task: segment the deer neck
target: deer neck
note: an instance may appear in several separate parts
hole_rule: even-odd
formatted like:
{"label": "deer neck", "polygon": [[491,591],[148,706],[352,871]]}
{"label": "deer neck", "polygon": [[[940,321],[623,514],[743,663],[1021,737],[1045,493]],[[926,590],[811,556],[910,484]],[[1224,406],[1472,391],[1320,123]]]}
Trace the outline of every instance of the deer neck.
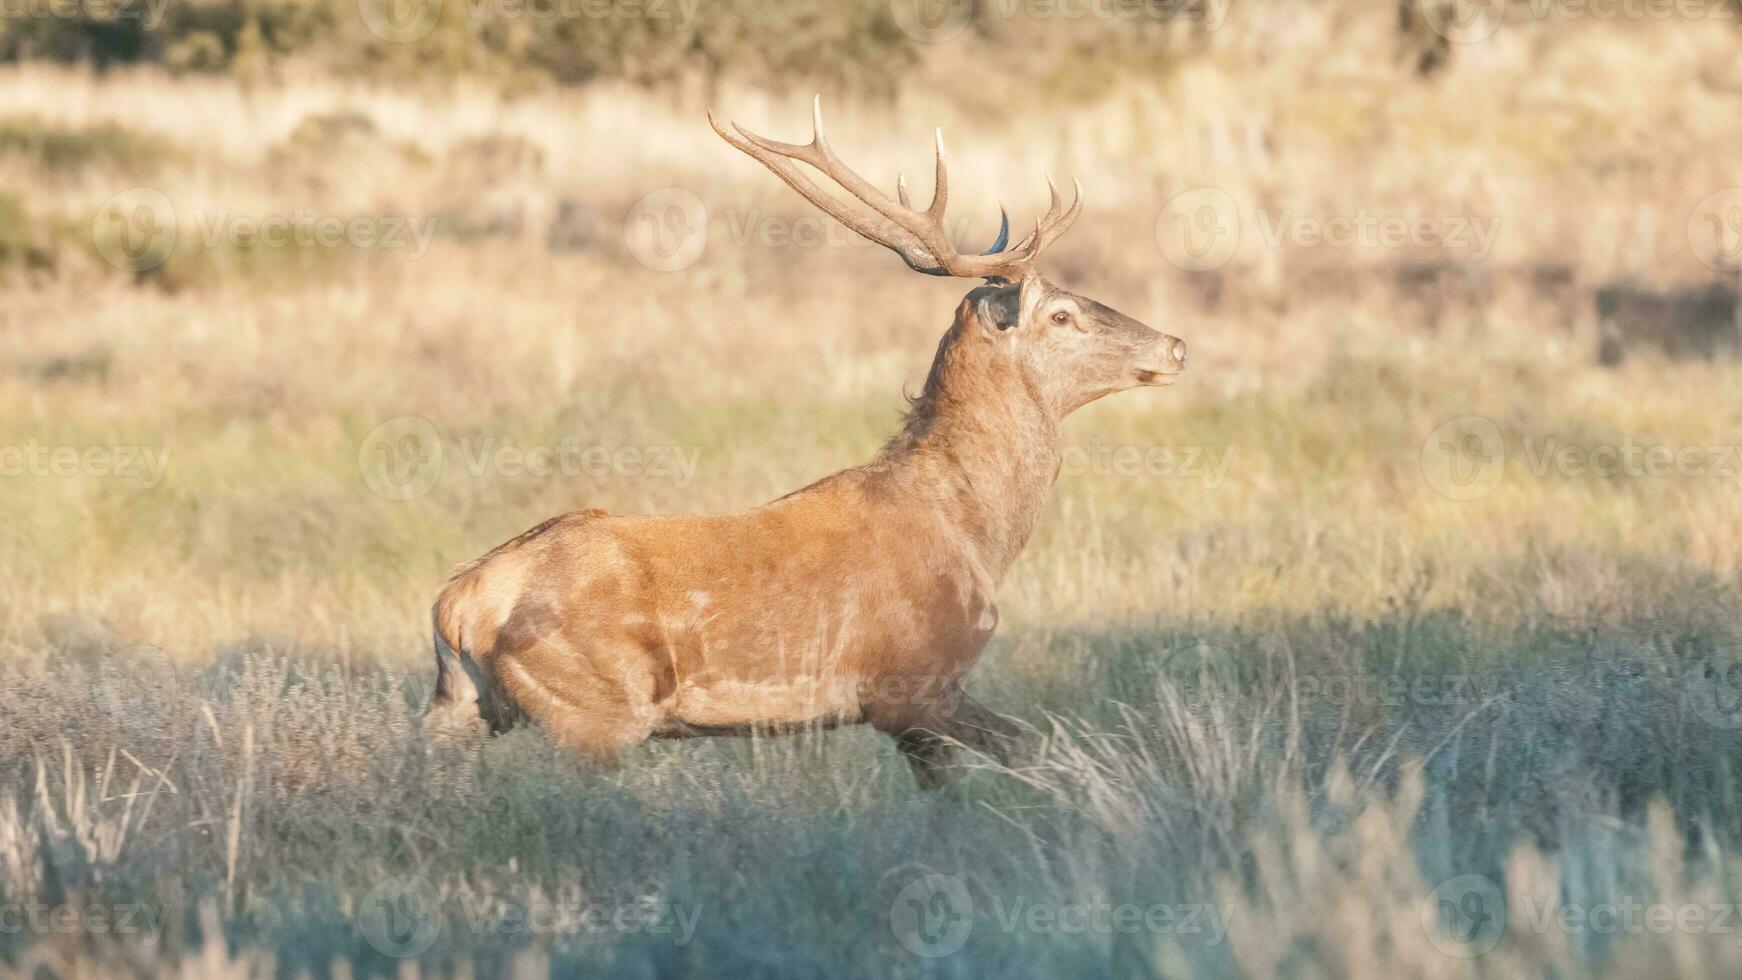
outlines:
{"label": "deer neck", "polygon": [[1033,380],[1011,361],[996,356],[990,345],[959,324],[943,340],[921,396],[915,400],[902,431],[884,448],[878,462],[920,505],[940,512],[976,565],[995,583],[1001,580],[1029,538],[1051,495],[1062,457],[1058,416]]}

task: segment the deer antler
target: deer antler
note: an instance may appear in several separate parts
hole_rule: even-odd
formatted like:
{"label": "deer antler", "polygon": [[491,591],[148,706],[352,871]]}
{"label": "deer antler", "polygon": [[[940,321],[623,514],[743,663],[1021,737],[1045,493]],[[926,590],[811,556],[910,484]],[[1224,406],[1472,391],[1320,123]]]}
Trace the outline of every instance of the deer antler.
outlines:
{"label": "deer antler", "polygon": [[[1049,175],[1050,205],[1045,215],[1037,220],[1035,230],[1012,250],[1004,251],[1008,241],[1008,216],[1002,212],[1000,233],[989,252],[979,255],[960,255],[942,225],[948,198],[948,179],[941,129],[936,139],[936,180],[933,200],[923,212],[911,207],[903,178],[897,178],[897,201],[880,191],[846,165],[829,147],[824,134],[819,94],[813,105],[813,136],[810,143],[801,145],[768,140],[733,124],[734,134],[721,126],[709,112],[709,122],[724,140],[756,159],[814,205],[859,234],[896,252],[911,269],[930,275],[975,278],[1017,279],[1030,268],[1039,255],[1068,229],[1082,210],[1081,187],[1074,180],[1075,197],[1067,210]],[[849,207],[823,191],[793,161],[804,163],[824,174],[876,213],[866,214]]]}

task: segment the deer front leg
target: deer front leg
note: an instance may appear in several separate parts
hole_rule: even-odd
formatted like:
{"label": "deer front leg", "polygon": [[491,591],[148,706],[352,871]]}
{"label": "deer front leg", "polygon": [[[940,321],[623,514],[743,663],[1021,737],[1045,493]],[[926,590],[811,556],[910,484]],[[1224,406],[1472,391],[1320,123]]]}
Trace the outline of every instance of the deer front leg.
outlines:
{"label": "deer front leg", "polygon": [[1007,764],[1013,747],[1024,731],[1018,724],[976,702],[958,688],[955,693],[954,709],[949,718],[949,727],[952,737],[972,748],[993,757],[1001,764]]}
{"label": "deer front leg", "polygon": [[956,755],[954,744],[947,738],[922,729],[913,729],[896,737],[896,745],[907,761],[921,790],[928,791],[939,789],[954,781],[957,775],[955,767]]}
{"label": "deer front leg", "polygon": [[898,748],[908,762],[921,789],[930,790],[948,785],[960,772],[956,765],[959,745],[989,755],[1001,764],[1009,762],[1010,750],[1023,731],[1017,724],[972,700],[954,683],[946,695],[919,718],[896,716],[874,716],[871,720],[874,725],[894,737]]}

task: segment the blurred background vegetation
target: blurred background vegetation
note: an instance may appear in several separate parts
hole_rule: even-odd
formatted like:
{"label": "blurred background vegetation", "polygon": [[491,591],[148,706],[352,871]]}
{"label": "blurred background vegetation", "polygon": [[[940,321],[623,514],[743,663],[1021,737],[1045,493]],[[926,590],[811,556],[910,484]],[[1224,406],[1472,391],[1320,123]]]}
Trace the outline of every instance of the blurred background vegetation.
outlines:
{"label": "blurred background vegetation", "polygon": [[[604,6],[577,1],[453,0],[441,5],[439,20],[419,45],[403,46],[369,31],[356,0],[193,0],[156,7],[140,0],[115,6],[89,5],[62,16],[0,19],[0,59],[89,64],[97,69],[150,63],[178,73],[235,73],[256,78],[297,64],[364,78],[403,79],[415,72],[481,75],[521,88],[617,79],[651,87],[732,80],[778,87],[794,77],[851,82],[872,91],[892,92],[895,79],[918,59],[915,40],[902,32],[894,6],[878,0],[844,0],[827,4],[770,3],[765,0],[647,0],[633,4],[648,15],[588,14]],[[975,34],[1020,53],[1034,75],[1058,71],[1060,58],[1092,48],[1097,58],[1113,57],[1129,66],[1163,67],[1204,23],[1202,3],[1160,0],[1143,17],[1073,17],[1063,38],[1059,18],[1003,17],[989,4],[970,12],[968,26]],[[386,13],[388,0],[361,0]]]}

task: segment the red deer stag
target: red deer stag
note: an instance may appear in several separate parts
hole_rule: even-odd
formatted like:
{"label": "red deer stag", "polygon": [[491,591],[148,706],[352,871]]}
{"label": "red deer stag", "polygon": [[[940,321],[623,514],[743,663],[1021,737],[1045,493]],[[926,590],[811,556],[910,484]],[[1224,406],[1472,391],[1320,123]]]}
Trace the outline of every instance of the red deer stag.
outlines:
{"label": "red deer stag", "polygon": [[[957,744],[1002,757],[1017,727],[964,695],[961,684],[998,625],[995,591],[1036,525],[1061,466],[1060,422],[1071,411],[1117,390],[1171,384],[1186,366],[1186,344],[1039,277],[1034,260],[1072,225],[1081,208],[1081,193],[1067,210],[1049,179],[1052,204],[1031,235],[1007,251],[1008,219],[989,253],[960,255],[943,229],[949,182],[939,137],[934,198],[924,211],[912,208],[902,182],[895,200],[877,190],[836,156],[824,137],[819,103],[811,142],[787,145],[709,120],[726,141],[756,159],[807,200],[924,274],[986,280],[965,295],[902,428],[872,460],[748,512],[719,516],[618,516],[591,509],[555,517],[457,570],[432,609],[438,678],[425,730],[501,730],[530,717],[554,738],[605,760],[646,739],[866,723],[894,738],[923,787],[944,782]],[[799,162],[836,182],[873,213],[845,206],[814,183]]]}

